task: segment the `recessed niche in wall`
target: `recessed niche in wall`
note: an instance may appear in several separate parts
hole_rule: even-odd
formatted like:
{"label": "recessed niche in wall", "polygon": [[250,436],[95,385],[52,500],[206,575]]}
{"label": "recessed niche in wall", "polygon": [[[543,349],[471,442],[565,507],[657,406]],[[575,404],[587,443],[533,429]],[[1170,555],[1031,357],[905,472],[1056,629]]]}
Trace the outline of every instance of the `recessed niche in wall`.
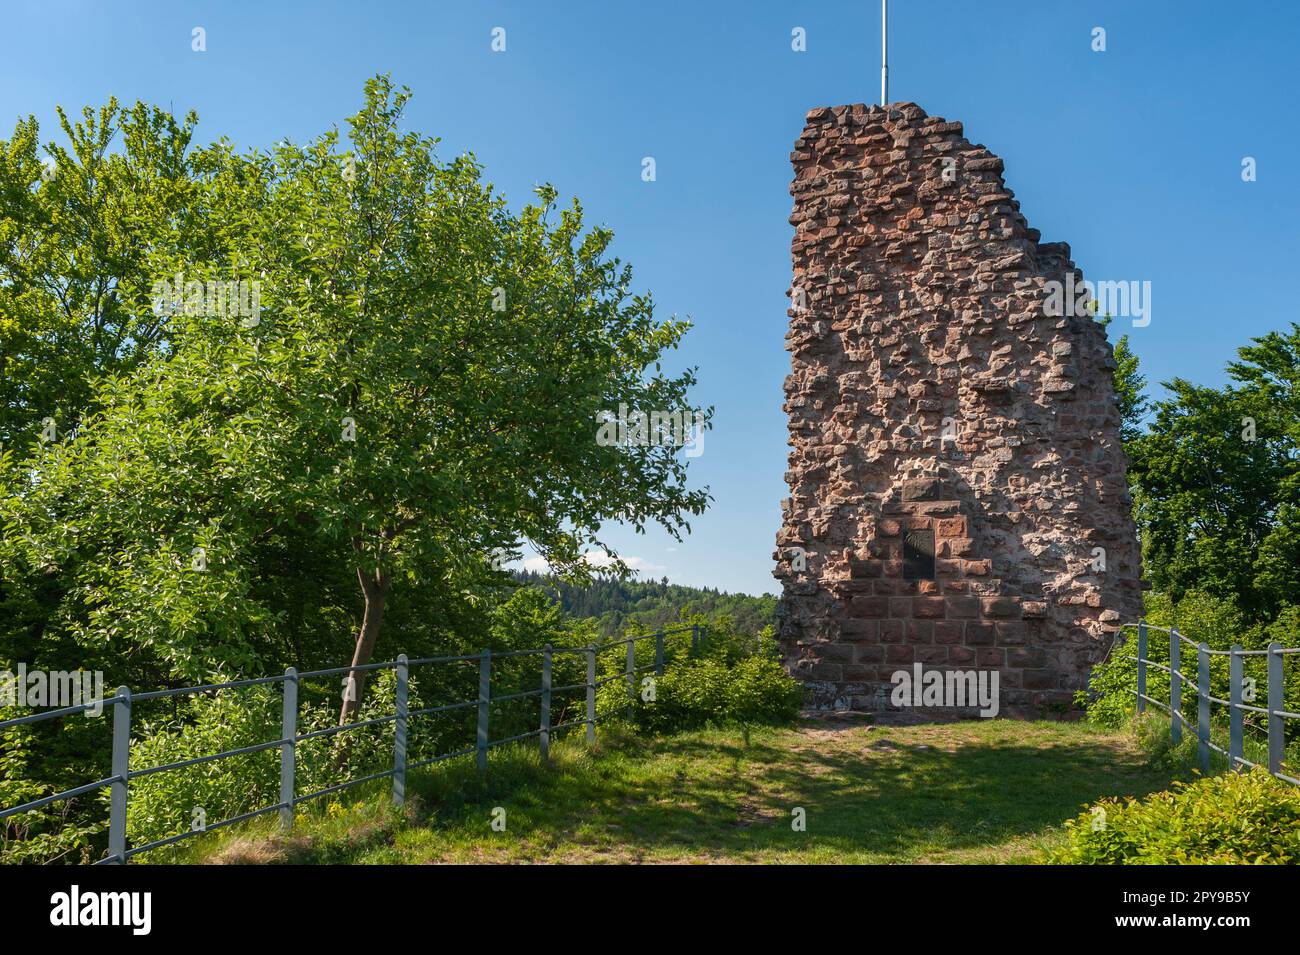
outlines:
{"label": "recessed niche in wall", "polygon": [[905,579],[922,580],[935,580],[935,535],[932,529],[907,531],[903,539],[903,575]]}

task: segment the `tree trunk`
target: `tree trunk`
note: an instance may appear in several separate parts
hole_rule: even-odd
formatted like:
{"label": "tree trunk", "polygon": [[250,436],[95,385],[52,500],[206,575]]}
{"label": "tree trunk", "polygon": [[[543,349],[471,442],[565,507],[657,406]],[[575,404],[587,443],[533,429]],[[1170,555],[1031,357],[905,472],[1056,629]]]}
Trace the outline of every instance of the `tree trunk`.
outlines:
{"label": "tree trunk", "polygon": [[[363,618],[351,663],[352,667],[362,666],[370,662],[382,623],[386,601],[390,586],[390,579],[382,569],[370,574],[358,567],[358,576],[365,600]],[[359,710],[363,698],[368,671],[351,670],[346,676],[345,690],[339,718],[339,726],[349,722]],[[347,691],[350,682],[351,693]]]}

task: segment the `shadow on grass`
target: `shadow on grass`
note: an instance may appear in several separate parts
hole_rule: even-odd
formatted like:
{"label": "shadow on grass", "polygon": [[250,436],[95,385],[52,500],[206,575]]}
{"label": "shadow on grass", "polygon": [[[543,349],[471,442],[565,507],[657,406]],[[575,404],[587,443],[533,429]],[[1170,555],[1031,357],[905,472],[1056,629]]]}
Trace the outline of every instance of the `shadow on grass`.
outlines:
{"label": "shadow on grass", "polygon": [[[477,775],[472,759],[453,761],[410,776],[406,809],[393,810],[386,789],[368,785],[344,803],[306,807],[293,837],[262,827],[191,856],[206,861],[364,862],[661,860],[800,861],[1029,861],[1042,835],[1102,796],[1141,795],[1167,787],[1174,772],[1153,766],[1120,736],[1060,725],[981,720],[977,723],[875,728],[807,724],[796,730],[756,729],[747,748],[738,731],[713,730],[649,739],[611,732],[591,751],[576,736],[554,746],[552,763],[543,765],[533,747],[511,746],[494,749],[487,777]],[[796,808],[805,810],[806,832],[791,827]],[[491,828],[505,810],[506,831]]]}
{"label": "shadow on grass", "polygon": [[[1142,795],[1168,786],[1170,773],[1152,769],[1109,737],[1077,733],[1057,739],[1017,739],[1026,735],[1022,724],[1003,738],[962,739],[953,750],[911,741],[925,732],[838,733],[836,745],[811,745],[795,732],[765,731],[744,749],[735,736],[716,732],[650,740],[621,738],[603,746],[600,756],[581,767],[543,767],[530,754],[514,753],[494,765],[485,781],[458,772],[417,783],[421,801],[437,811],[418,815],[415,824],[450,833],[452,841],[483,840],[492,807],[507,809],[510,835],[492,833],[491,847],[510,853],[510,843],[527,857],[540,846],[595,846],[632,855],[775,856],[820,852],[911,859],[928,852],[988,848],[1056,826],[1102,795]],[[791,824],[796,806],[806,811],[807,832],[794,831]]]}

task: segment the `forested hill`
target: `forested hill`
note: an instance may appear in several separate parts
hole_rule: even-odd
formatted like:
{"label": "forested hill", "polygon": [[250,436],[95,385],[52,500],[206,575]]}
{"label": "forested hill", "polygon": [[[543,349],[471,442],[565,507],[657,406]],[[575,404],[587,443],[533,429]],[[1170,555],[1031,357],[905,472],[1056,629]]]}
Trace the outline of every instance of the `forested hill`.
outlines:
{"label": "forested hill", "polygon": [[666,581],[636,581],[596,580],[582,587],[569,585],[542,574],[524,571],[513,574],[518,580],[542,590],[557,600],[567,615],[580,619],[595,618],[603,635],[619,634],[625,625],[635,622],[651,629],[679,621],[684,613],[699,613],[710,617],[729,615],[740,633],[756,633],[774,622],[777,598],[769,593],[758,597],[742,594],[728,594],[712,588],[698,588],[671,584]]}

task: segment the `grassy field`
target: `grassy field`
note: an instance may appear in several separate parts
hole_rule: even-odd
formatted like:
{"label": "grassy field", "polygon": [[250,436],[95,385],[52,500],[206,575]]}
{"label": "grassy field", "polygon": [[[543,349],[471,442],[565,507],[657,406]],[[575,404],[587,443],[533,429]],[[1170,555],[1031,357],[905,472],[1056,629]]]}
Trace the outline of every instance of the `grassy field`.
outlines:
{"label": "grassy field", "polygon": [[[1022,863],[1039,861],[1060,836],[1060,823],[1103,795],[1141,794],[1168,787],[1172,771],[1152,769],[1132,735],[1076,723],[992,721],[878,727],[861,722],[808,720],[795,728],[755,730],[747,748],[738,730],[709,730],[650,740],[608,734],[594,751],[575,741],[555,745],[551,766],[542,766],[532,749],[495,750],[488,778],[480,781],[471,765],[444,765],[434,772],[413,774],[406,810],[393,810],[380,789],[301,811],[292,836],[283,836],[269,823],[228,834],[216,834],[189,848],[152,854],[155,862],[428,863],[772,863]],[[806,831],[794,830],[795,808],[805,810]],[[493,831],[494,810],[504,810],[504,831]]]}

